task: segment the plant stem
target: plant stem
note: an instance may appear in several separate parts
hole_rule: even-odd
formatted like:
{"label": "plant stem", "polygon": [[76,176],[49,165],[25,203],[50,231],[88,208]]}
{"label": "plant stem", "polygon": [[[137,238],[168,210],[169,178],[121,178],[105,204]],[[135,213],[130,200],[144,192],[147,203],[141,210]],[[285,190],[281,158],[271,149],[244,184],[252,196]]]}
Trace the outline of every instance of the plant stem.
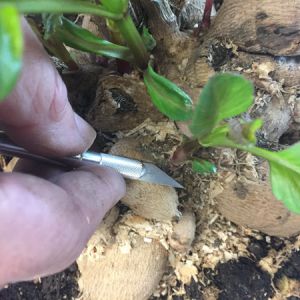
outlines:
{"label": "plant stem", "polygon": [[149,59],[150,58],[142,39],[132,20],[130,15],[128,13],[123,19],[115,21],[115,23],[127,44],[128,46],[131,50],[135,59],[137,65],[140,69],[144,70],[146,69],[148,65]]}
{"label": "plant stem", "polygon": [[79,69],[79,67],[76,62],[75,62],[66,48],[62,42],[57,40],[53,37],[47,40],[43,39],[43,38],[36,24],[32,19],[28,18],[27,20],[29,23],[31,27],[41,42],[45,47],[49,51],[55,56],[63,61],[71,71],[75,71]]}
{"label": "plant stem", "polygon": [[293,170],[295,169],[295,165],[289,163],[289,161],[285,159],[282,160],[280,156],[277,152],[270,151],[262,148],[257,147],[253,145],[246,145],[238,144],[233,141],[229,139],[223,139],[210,144],[209,146],[214,147],[222,147],[222,148],[226,147],[234,149],[238,149],[252,154],[263,158],[270,162],[272,162],[286,167]]}
{"label": "plant stem", "polygon": [[207,29],[210,27],[211,21],[211,13],[213,5],[213,0],[206,0],[205,5],[203,16],[201,21],[199,22],[198,27],[194,32],[194,33],[197,37],[202,31]]}
{"label": "plant stem", "polygon": [[239,145],[235,147],[241,150],[246,151],[254,155],[259,156],[271,162],[285,166],[291,169],[294,169],[295,167],[294,165],[290,165],[288,161],[289,160],[281,160],[280,155],[277,154],[277,152],[269,151],[265,149],[254,146],[247,146]]}
{"label": "plant stem", "polygon": [[47,40],[41,39],[43,40],[41,40],[44,45],[54,56],[58,58],[65,63],[70,71],[75,71],[79,70],[79,67],[61,41],[60,41],[54,38],[56,37],[52,37]]}
{"label": "plant stem", "polygon": [[211,21],[211,13],[213,4],[213,0],[206,0],[204,11],[202,22],[202,28],[206,29],[209,28]]}
{"label": "plant stem", "polygon": [[171,160],[172,164],[177,165],[178,165],[188,160],[192,155],[195,151],[201,147],[198,141],[196,140],[189,140],[185,142],[177,147],[171,158]]}
{"label": "plant stem", "polygon": [[0,7],[4,5],[13,5],[17,8],[20,13],[80,13],[84,13],[96,15],[108,18],[114,20],[119,20],[123,18],[122,14],[118,14],[110,12],[102,8],[101,6],[93,4],[87,1],[71,0],[63,0],[65,1],[57,0],[25,0],[21,1],[15,0],[3,0],[5,1],[0,0]]}

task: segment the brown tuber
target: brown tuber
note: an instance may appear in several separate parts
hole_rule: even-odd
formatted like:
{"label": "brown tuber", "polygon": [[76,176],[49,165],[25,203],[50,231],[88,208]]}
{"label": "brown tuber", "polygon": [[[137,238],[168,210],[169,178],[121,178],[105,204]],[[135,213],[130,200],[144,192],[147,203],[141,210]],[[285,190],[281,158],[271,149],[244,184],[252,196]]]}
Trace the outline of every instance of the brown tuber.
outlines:
{"label": "brown tuber", "polygon": [[[158,185],[140,181],[128,181],[127,186],[127,192],[125,196],[121,201],[126,205],[132,209],[134,213],[148,219],[153,219],[161,221],[170,221],[180,217],[180,213],[177,208],[178,204],[178,197],[175,189],[171,187]],[[119,155],[135,159],[149,161],[149,156],[143,152],[141,150],[139,143],[133,139],[127,138],[116,143],[111,149],[110,154]]]}
{"label": "brown tuber", "polygon": [[240,181],[235,178],[233,180],[225,185],[223,192],[216,197],[218,209],[227,219],[239,225],[246,226],[252,229],[259,230],[271,236],[288,237],[298,234],[300,231],[300,216],[289,211],[283,204],[283,203],[277,200],[272,193],[271,188],[268,182],[256,182],[244,179]]}
{"label": "brown tuber", "polygon": [[119,233],[113,238],[115,242],[103,247],[103,243],[95,243],[98,237],[103,235],[103,228],[98,230],[88,244],[87,248],[77,261],[81,275],[79,282],[80,289],[82,294],[81,299],[86,300],[112,300],[116,299],[121,300],[126,300],[135,299],[144,300],[148,299],[155,290],[166,269],[167,263],[167,252],[158,241],[145,242],[143,238],[137,234],[132,233],[130,228],[126,228],[115,225],[114,229]]}
{"label": "brown tuber", "polygon": [[154,106],[147,92],[144,84],[136,78],[128,76],[121,77],[116,75],[102,76],[98,82],[95,100],[90,106],[86,116],[90,124],[96,129],[108,132],[113,132],[121,130],[130,130],[141,124],[145,119],[149,117],[154,121],[159,121],[163,119],[163,115],[160,114]]}

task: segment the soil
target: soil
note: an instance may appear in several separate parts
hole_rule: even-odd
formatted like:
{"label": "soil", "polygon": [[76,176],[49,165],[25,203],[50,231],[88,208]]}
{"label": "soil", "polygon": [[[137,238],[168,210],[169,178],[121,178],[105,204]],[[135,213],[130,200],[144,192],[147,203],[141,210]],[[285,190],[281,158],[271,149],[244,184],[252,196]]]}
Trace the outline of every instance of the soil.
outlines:
{"label": "soil", "polygon": [[[189,299],[210,300],[242,300],[246,299],[267,300],[300,299],[300,236],[289,238],[272,237],[255,230],[236,225],[223,217],[217,210],[214,195],[220,193],[221,185],[235,173],[251,179],[260,173],[256,171],[260,163],[251,156],[236,151],[215,149],[201,149],[194,155],[214,162],[218,168],[218,174],[202,175],[193,173],[190,161],[175,166],[170,162],[173,154],[183,141],[182,135],[178,133],[179,124],[174,124],[163,118],[149,106],[151,113],[143,108],[142,100],[148,98],[143,88],[139,89],[138,96],[125,84],[130,82],[135,85],[142,84],[139,75],[135,73],[121,77],[113,65],[108,68],[84,66],[84,71],[79,74],[70,74],[63,76],[70,92],[70,99],[76,111],[89,121],[99,133],[94,147],[98,150],[107,151],[118,140],[123,137],[132,137],[140,142],[144,151],[151,154],[155,164],[181,183],[186,188],[178,191],[180,211],[194,211],[196,219],[196,234],[190,252],[183,254],[176,253],[174,259],[184,264],[191,264],[196,267],[196,272],[191,274],[188,281],[174,266],[169,258],[171,267],[165,274],[150,299],[183,300]],[[254,81],[256,86],[256,99],[251,113],[263,115],[270,111],[271,95],[275,95],[274,86],[278,88],[290,102],[298,97],[299,88],[294,86],[284,86],[276,78],[276,72],[272,68],[262,80],[255,72],[252,61],[243,59],[244,50],[237,55],[237,47],[228,41],[215,41],[206,50],[204,64],[199,51],[200,58],[192,65],[199,76],[201,70],[207,70],[203,83],[207,80],[209,72],[220,71],[228,71],[240,72]],[[0,291],[0,300],[4,299],[33,300],[82,299],[78,284],[79,273],[75,264],[62,273],[42,279],[38,282],[22,283],[11,285]],[[197,97],[202,86],[198,82],[193,85],[191,77],[188,82],[180,77],[178,73],[189,50],[184,48],[175,55],[169,48],[170,58],[164,54],[157,54],[162,60],[160,70]],[[290,143],[299,127],[283,127],[279,123],[277,132],[270,132],[273,125],[268,124],[261,133],[259,144],[267,148],[278,149]],[[278,115],[274,117],[278,122],[284,120],[286,110],[278,105]],[[112,120],[110,127],[103,130],[101,115]],[[121,216],[130,212],[126,206],[120,205]],[[237,187],[237,193],[242,199],[246,193],[242,188]],[[127,114],[132,115],[135,120],[130,122]],[[117,116],[126,121],[117,123]],[[196,46],[193,40],[188,46]],[[111,85],[112,76],[116,86]],[[169,43],[167,38],[162,43]],[[216,1],[220,6],[222,1]],[[273,84],[270,90],[269,82]]]}
{"label": "soil", "polygon": [[80,294],[78,286],[77,280],[79,276],[78,271],[76,264],[73,264],[70,268],[58,274],[41,279],[36,282],[27,282],[15,284],[5,288],[0,291],[0,299],[3,300],[54,300],[67,300],[76,299]]}

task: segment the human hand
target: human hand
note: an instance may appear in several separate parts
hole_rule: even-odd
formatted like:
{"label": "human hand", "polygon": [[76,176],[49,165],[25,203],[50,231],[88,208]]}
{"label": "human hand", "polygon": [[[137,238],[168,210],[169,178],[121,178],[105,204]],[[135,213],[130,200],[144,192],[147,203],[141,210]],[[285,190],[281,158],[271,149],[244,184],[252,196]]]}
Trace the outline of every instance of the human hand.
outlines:
{"label": "human hand", "polygon": [[[23,160],[17,167],[18,173],[0,173],[0,287],[7,283],[28,280],[41,276],[49,275],[62,270],[71,264],[77,257],[105,214],[125,193],[125,186],[124,181],[120,175],[109,169],[89,168],[68,172]],[[2,126],[13,140],[29,150],[46,155],[68,155],[80,153],[88,148],[95,138],[95,132],[86,122],[73,112],[67,98],[66,88],[55,68],[51,63],[46,53],[26,22],[23,21],[25,47],[22,74],[15,89],[7,99],[0,104],[0,122]]]}

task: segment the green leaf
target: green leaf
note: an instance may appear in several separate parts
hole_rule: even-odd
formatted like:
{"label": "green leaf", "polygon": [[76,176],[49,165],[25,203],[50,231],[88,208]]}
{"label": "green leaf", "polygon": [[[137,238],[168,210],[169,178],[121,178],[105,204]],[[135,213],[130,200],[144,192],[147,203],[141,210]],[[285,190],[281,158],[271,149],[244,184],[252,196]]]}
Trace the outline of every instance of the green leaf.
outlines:
{"label": "green leaf", "polygon": [[300,213],[300,143],[298,143],[285,150],[277,152],[273,152],[263,149],[256,147],[247,147],[239,145],[235,145],[235,147],[249,152],[253,154],[264,158],[268,160],[270,167],[270,174],[272,189],[273,193],[278,200],[282,201],[287,208],[293,212]]}
{"label": "green leaf", "polygon": [[134,58],[133,57],[129,48],[122,46],[117,45],[105,40],[99,38],[87,30],[75,24],[69,20],[62,16],[62,26],[56,26],[55,36],[59,38],[66,45],[76,49],[109,57],[116,58],[132,62]]}
{"label": "green leaf", "polygon": [[269,159],[270,169],[270,173],[272,188],[273,193],[278,200],[282,201],[287,208],[293,212],[300,213],[300,147],[300,143],[298,143],[285,150],[278,152],[265,155],[265,158]]}
{"label": "green leaf", "polygon": [[203,160],[197,159],[199,160],[194,160],[192,163],[192,167],[193,171],[201,174],[214,173],[216,173],[217,169],[215,165],[209,161]]}
{"label": "green leaf", "polygon": [[20,22],[20,18],[17,10],[12,6],[9,5],[1,7],[0,12],[0,100],[3,100],[12,90],[15,85],[21,70],[22,61],[23,43],[21,26]]}
{"label": "green leaf", "polygon": [[126,12],[128,8],[128,0],[102,0],[101,2],[104,8],[105,8],[109,11],[114,13],[121,14]]}
{"label": "green leaf", "polygon": [[153,36],[152,36],[147,28],[148,27],[143,26],[142,39],[146,48],[148,51],[152,51],[156,46],[156,41]]}
{"label": "green leaf", "polygon": [[14,5],[20,13],[59,13],[81,13],[92,14],[108,18],[115,20],[119,20],[123,18],[122,14],[118,14],[107,10],[103,8],[103,6],[83,0],[84,1],[76,0],[64,0],[62,3],[62,0],[4,0],[0,0],[0,10],[7,5]]}
{"label": "green leaf", "polygon": [[253,102],[253,85],[241,76],[227,73],[216,75],[210,79],[202,91],[194,112],[190,129],[194,136],[201,139],[210,133],[217,124],[224,119],[239,115],[247,110]]}
{"label": "green leaf", "polygon": [[154,71],[150,64],[144,74],[144,81],[147,88],[149,94],[154,104],[160,112],[164,114],[171,119],[177,121],[183,121],[187,120],[191,118],[192,110],[192,101],[190,97],[176,85],[164,77],[159,75]]}

